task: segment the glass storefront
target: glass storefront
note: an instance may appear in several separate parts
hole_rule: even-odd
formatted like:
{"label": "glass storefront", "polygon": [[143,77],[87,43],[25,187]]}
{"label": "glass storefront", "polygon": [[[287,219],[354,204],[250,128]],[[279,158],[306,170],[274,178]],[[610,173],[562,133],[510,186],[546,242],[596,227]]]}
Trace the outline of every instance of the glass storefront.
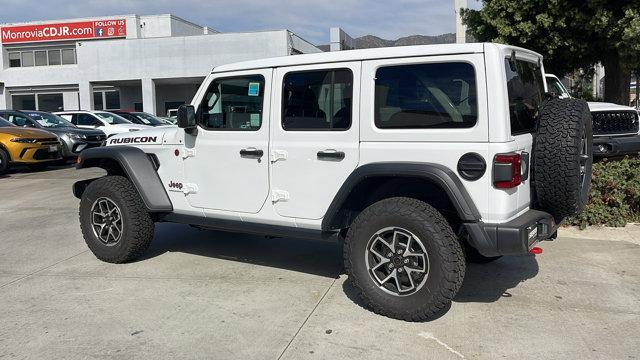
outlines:
{"label": "glass storefront", "polygon": [[18,110],[36,110],[52,112],[64,110],[64,106],[63,93],[43,93],[39,94],[28,94],[12,95],[12,108]]}

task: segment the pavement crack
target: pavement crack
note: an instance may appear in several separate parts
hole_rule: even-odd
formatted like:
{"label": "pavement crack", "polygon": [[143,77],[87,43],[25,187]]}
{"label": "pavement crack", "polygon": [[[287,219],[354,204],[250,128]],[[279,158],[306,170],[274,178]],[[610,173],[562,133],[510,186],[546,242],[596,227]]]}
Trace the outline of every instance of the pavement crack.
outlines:
{"label": "pavement crack", "polygon": [[51,268],[61,263],[76,257],[87,252],[89,250],[85,250],[78,253],[76,254],[64,259],[47,266],[25,275],[7,283],[2,285],[0,285],[0,289],[1,289],[17,282],[46,270]]}
{"label": "pavement crack", "polygon": [[335,277],[320,299],[319,300],[305,319],[295,333],[291,339],[277,358],[277,360],[280,360],[289,348],[302,329],[316,310],[320,304],[337,281],[338,277]]}
{"label": "pavement crack", "polygon": [[419,336],[429,340],[433,340],[434,341],[443,347],[448,351],[462,359],[465,359],[464,355],[452,348],[448,345],[437,338],[431,333],[426,332],[422,332],[418,334]]}

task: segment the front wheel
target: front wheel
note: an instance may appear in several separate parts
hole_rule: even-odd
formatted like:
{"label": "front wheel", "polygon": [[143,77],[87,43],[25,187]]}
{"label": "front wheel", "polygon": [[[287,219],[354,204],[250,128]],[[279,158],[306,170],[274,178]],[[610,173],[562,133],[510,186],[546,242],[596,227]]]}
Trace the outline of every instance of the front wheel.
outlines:
{"label": "front wheel", "polygon": [[434,316],[449,304],[461,286],[465,271],[464,253],[455,234],[443,216],[435,209],[424,202],[410,198],[397,197],[383,200],[368,207],[355,219],[346,236],[344,247],[344,256],[345,266],[349,279],[368,308],[381,315],[409,321],[417,321],[426,320]]}
{"label": "front wheel", "polygon": [[121,176],[106,176],[90,183],[81,197],[79,216],[82,233],[86,243],[90,249],[98,259],[111,263],[123,263],[136,259],[150,246],[154,233],[154,223],[136,189],[129,180]]}

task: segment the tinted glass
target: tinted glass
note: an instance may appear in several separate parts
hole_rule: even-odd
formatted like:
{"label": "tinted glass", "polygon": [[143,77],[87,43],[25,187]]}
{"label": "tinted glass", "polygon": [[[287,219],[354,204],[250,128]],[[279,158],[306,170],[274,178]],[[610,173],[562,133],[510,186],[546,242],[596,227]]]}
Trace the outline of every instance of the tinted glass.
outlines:
{"label": "tinted glass", "polygon": [[555,94],[559,95],[570,96],[569,95],[565,88],[562,84],[557,78],[553,77],[547,77],[546,79],[548,91],[551,93],[555,93]]}
{"label": "tinted glass", "polygon": [[511,128],[511,133],[515,135],[531,132],[535,129],[535,125],[537,120],[538,112],[544,98],[544,86],[542,73],[540,67],[535,63],[521,60],[517,60],[512,65],[509,59],[505,59],[505,66],[509,103],[509,108]]}
{"label": "tinted glass", "polygon": [[154,116],[144,112],[136,112],[132,114],[136,116],[140,119],[141,119],[144,124],[155,126],[164,124],[163,122]]}
{"label": "tinted glass", "polygon": [[45,111],[59,111],[63,109],[63,93],[54,93],[52,94],[38,94],[38,110]]}
{"label": "tinted glass", "polygon": [[15,52],[13,53],[9,53],[9,66],[12,67],[20,67],[21,65],[21,56],[19,52]]}
{"label": "tinted glass", "polygon": [[10,127],[14,126],[13,124],[2,118],[0,118],[0,127]]}
{"label": "tinted glass", "polygon": [[103,103],[103,93],[101,92],[95,92],[93,93],[94,101],[94,109],[97,110],[104,110]]}
{"label": "tinted glass", "polygon": [[75,50],[73,49],[66,49],[62,50],[62,64],[75,64]]}
{"label": "tinted glass", "polygon": [[116,110],[116,109],[120,109],[120,98],[119,91],[106,91],[105,94],[105,110],[111,109]]}
{"label": "tinted glass", "polygon": [[29,67],[34,66],[34,53],[32,52],[22,52],[22,66],[25,67]]}
{"label": "tinted glass", "polygon": [[94,126],[100,124],[99,121],[89,114],[88,114],[81,113],[76,115],[76,123],[77,125],[88,126]]}
{"label": "tinted glass", "polygon": [[217,79],[211,84],[199,109],[201,123],[205,128],[223,130],[235,130],[254,131],[261,128],[264,91],[264,77],[257,75],[240,77],[221,79]]}
{"label": "tinted glass", "polygon": [[353,76],[350,70],[342,69],[340,70],[333,70],[294,72],[286,74],[284,78],[283,101],[283,114],[282,127],[286,130],[345,130],[351,127]]}
{"label": "tinted glass", "polygon": [[48,54],[49,65],[60,65],[61,63],[61,54],[60,50],[50,50],[49,49]]}
{"label": "tinted glass", "polygon": [[382,67],[376,73],[375,100],[375,123],[378,128],[392,129],[405,128],[466,128],[473,127],[477,121],[477,94],[474,67],[469,63],[435,63],[433,64],[423,64]]}
{"label": "tinted glass", "polygon": [[5,118],[12,123],[17,126],[21,127],[28,126],[32,126],[31,122],[26,116],[18,114],[5,114],[4,117]]}
{"label": "tinted glass", "polygon": [[47,64],[47,55],[46,51],[35,51],[35,65],[38,66],[46,66]]}

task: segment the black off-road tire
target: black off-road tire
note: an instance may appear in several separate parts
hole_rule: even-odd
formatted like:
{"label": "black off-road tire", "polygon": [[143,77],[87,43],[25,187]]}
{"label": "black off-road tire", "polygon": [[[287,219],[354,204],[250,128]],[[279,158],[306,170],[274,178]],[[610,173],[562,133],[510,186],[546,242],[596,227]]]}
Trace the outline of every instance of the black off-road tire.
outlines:
{"label": "black off-road tire", "polygon": [[[536,199],[536,207],[552,214],[558,223],[565,217],[576,215],[582,211],[588,202],[590,188],[593,158],[592,131],[592,120],[590,111],[586,102],[579,99],[554,99],[547,100],[541,109],[538,129],[534,139],[532,166],[533,180]],[[585,174],[582,182],[581,167]]]}
{"label": "black off-road tire", "polygon": [[[123,263],[131,261],[141,256],[148,248],[154,236],[154,223],[143,202],[138,192],[133,185],[127,178],[120,176],[106,176],[93,181],[88,185],[81,198],[79,214],[81,228],[84,239],[89,248],[99,260],[111,263]],[[93,229],[91,220],[93,204],[100,198],[107,198],[118,206],[123,220],[123,229],[121,238],[115,245],[109,246],[100,241]]]}
{"label": "black off-road tire", "polygon": [[1,175],[7,172],[9,168],[9,165],[10,159],[8,154],[4,149],[0,148],[0,175]]}
{"label": "black off-road tire", "polygon": [[[344,263],[349,279],[366,307],[381,315],[408,321],[419,321],[428,320],[449,305],[462,284],[466,267],[463,250],[454,232],[447,221],[436,209],[424,202],[411,198],[397,197],[382,200],[368,207],[357,216],[347,233],[344,245]],[[429,261],[429,269],[427,278],[422,288],[410,295],[400,296],[390,294],[382,290],[369,274],[365,258],[367,254],[367,245],[372,236],[383,228],[396,227],[405,229],[419,237],[424,245]]]}

